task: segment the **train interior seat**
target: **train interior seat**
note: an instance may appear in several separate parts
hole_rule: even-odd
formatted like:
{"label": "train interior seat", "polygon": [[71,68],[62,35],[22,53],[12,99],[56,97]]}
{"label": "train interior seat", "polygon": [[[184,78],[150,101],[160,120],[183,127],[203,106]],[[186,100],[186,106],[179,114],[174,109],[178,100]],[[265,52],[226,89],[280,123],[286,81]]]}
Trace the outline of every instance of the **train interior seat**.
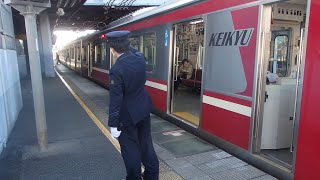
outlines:
{"label": "train interior seat", "polygon": [[182,79],[181,84],[187,87],[190,87],[199,92],[200,92],[201,86],[202,73],[202,69],[193,69],[193,71],[192,75],[190,79]]}

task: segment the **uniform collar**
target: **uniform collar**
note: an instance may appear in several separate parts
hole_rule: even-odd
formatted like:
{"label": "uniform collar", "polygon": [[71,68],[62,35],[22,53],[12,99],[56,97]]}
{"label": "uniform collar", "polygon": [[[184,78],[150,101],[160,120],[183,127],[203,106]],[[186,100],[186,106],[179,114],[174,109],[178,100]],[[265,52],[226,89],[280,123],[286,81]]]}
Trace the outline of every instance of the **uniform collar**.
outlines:
{"label": "uniform collar", "polygon": [[131,52],[129,51],[127,51],[123,53],[118,57],[117,61],[121,60],[128,56]]}

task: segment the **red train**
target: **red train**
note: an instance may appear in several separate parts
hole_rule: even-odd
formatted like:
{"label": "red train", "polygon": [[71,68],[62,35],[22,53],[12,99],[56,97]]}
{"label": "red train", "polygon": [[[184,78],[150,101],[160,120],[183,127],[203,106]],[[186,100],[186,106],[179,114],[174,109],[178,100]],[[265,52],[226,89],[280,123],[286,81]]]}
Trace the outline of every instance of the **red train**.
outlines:
{"label": "red train", "polygon": [[[127,16],[109,25],[109,29],[76,40],[58,52],[63,63],[86,77],[108,88],[108,72],[114,62],[105,35],[108,31],[126,29],[132,32],[130,40],[133,47],[144,53],[146,59],[148,79],[146,85],[155,106],[155,112],[248,162],[281,179],[320,179],[320,157],[318,151],[320,143],[316,138],[320,136],[320,119],[317,105],[320,100],[320,27],[319,22],[320,0],[293,0],[289,1],[267,0],[232,0],[224,1],[208,0],[204,1],[186,0],[167,4],[141,14]],[[179,70],[182,59],[188,59],[193,69],[191,77],[179,80]],[[177,80],[181,81],[178,88],[174,91],[174,85]]]}

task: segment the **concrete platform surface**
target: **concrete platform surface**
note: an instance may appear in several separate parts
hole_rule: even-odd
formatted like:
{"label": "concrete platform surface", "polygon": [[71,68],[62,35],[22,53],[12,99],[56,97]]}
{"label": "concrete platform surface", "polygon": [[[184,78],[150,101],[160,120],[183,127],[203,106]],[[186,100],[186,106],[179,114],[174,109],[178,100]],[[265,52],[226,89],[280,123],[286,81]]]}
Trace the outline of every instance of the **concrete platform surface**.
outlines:
{"label": "concrete platform surface", "polygon": [[[124,165],[116,144],[110,141],[107,135],[109,129],[106,125],[108,121],[108,91],[95,83],[78,75],[78,74],[62,65],[56,67],[58,73],[65,83],[58,77],[43,80],[46,106],[49,148],[47,152],[38,152],[31,87],[30,79],[22,81],[22,87],[24,107],[11,134],[7,147],[0,157],[0,179],[8,180],[15,179],[50,179],[80,179],[108,179],[113,180],[124,179],[126,174]],[[152,134],[154,142],[154,146],[160,161],[160,179],[187,179],[202,180],[219,179],[223,180],[234,179],[240,180],[255,179],[275,179],[275,178],[238,159],[176,126],[152,114]],[[94,122],[92,115],[99,121],[101,126]],[[70,93],[66,86],[74,92],[75,96]],[[84,110],[84,105],[89,110]],[[79,98],[78,102],[75,97]],[[83,105],[79,104],[80,100]]]}

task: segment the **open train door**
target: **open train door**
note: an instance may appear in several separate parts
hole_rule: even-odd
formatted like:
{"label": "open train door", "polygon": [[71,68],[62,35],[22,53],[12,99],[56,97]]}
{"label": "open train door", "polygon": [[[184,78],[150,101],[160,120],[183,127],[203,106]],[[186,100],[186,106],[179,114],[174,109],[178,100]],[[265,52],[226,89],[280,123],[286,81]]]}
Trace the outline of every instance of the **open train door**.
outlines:
{"label": "open train door", "polygon": [[199,126],[200,122],[201,110],[201,94],[202,76],[203,54],[204,30],[204,20],[199,18],[189,21],[178,23],[174,25],[173,57],[172,63],[171,90],[170,114],[178,118],[191,125]]}
{"label": "open train door", "polygon": [[300,81],[301,77],[301,61],[303,60],[304,44],[305,14],[306,14],[307,0],[295,0],[293,1],[279,2],[261,7],[261,34],[259,50],[259,58],[257,76],[258,80],[255,103],[256,101],[255,112],[253,138],[253,152],[286,168],[291,169],[294,163],[294,155],[296,143],[297,129],[297,125],[299,118],[301,91],[301,85]]}

